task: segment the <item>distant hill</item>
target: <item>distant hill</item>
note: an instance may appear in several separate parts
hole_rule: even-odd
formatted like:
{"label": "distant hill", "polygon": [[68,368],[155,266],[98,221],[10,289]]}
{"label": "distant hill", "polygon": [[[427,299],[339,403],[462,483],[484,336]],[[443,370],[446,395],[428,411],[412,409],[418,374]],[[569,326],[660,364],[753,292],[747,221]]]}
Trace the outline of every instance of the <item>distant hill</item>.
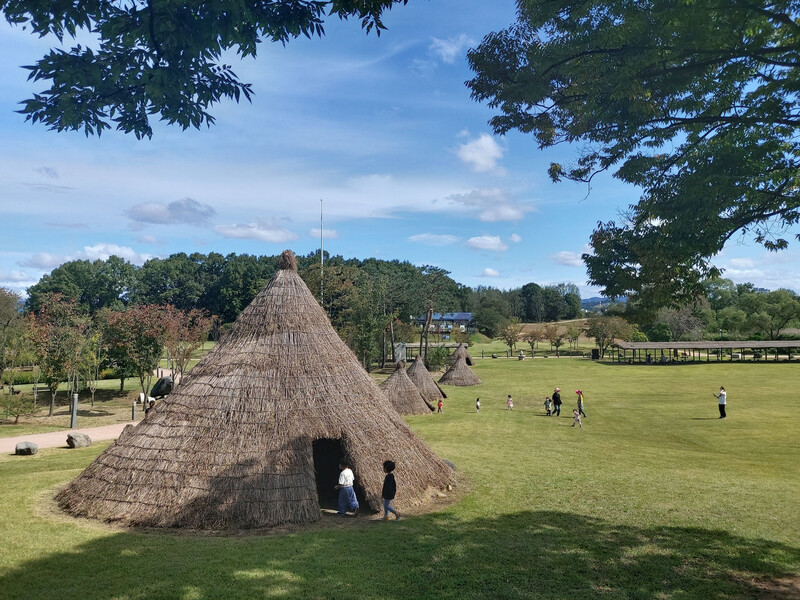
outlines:
{"label": "distant hill", "polygon": [[[583,310],[594,311],[598,311],[612,303],[611,299],[604,297],[594,297],[590,298],[581,299],[581,306]],[[614,298],[613,302],[626,302],[628,298],[624,297],[619,298]]]}

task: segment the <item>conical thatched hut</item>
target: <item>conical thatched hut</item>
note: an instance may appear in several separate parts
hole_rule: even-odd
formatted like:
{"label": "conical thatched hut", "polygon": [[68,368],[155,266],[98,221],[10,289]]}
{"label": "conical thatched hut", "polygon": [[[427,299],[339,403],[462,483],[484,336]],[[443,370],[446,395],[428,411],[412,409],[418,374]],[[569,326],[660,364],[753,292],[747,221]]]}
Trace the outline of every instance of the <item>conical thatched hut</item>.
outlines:
{"label": "conical thatched hut", "polygon": [[408,377],[415,385],[424,399],[431,405],[436,405],[439,399],[447,398],[446,394],[434,380],[425,366],[422,358],[417,358],[410,367],[407,372]]}
{"label": "conical thatched hut", "polygon": [[457,347],[451,356],[451,364],[455,364],[458,358],[464,356],[467,366],[474,366],[474,362],[468,350],[467,345],[462,342]]}
{"label": "conical thatched hut", "polygon": [[459,386],[466,386],[479,385],[481,381],[471,370],[467,365],[464,356],[457,359],[439,380],[439,384]]}
{"label": "conical thatched hut", "polygon": [[410,379],[405,370],[403,361],[399,361],[396,365],[394,373],[379,386],[396,410],[402,415],[425,414],[429,414],[433,411],[433,407],[425,400],[416,386]]}
{"label": "conical thatched hut", "polygon": [[334,506],[339,460],[350,461],[356,476],[356,493],[364,509],[378,510],[381,498],[384,459],[397,462],[396,476],[403,487],[396,504],[415,505],[430,499],[432,489],[440,489],[452,482],[452,470],[415,436],[334,330],[324,312],[297,273],[294,255],[287,250],[281,257],[279,270],[239,317],[230,332],[184,379],[179,387],[136,427],[130,428],[57,496],[58,503],[71,514],[141,526],[240,529],[268,527],[288,523],[307,523],[320,519],[321,507]]}

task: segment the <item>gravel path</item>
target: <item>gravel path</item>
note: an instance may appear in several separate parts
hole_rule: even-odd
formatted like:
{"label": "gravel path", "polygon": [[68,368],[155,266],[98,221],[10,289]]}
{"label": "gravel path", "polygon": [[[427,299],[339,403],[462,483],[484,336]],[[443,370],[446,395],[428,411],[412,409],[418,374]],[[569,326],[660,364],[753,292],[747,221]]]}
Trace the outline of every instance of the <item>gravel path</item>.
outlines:
{"label": "gravel path", "polygon": [[72,432],[88,434],[93,442],[103,440],[116,439],[127,424],[136,424],[136,422],[125,422],[116,424],[90,428],[77,428],[73,430],[67,429],[52,432],[37,434],[32,434],[7,438],[0,438],[0,453],[13,454],[17,443],[27,441],[36,443],[40,449],[58,447],[67,447],[66,443],[67,435]]}

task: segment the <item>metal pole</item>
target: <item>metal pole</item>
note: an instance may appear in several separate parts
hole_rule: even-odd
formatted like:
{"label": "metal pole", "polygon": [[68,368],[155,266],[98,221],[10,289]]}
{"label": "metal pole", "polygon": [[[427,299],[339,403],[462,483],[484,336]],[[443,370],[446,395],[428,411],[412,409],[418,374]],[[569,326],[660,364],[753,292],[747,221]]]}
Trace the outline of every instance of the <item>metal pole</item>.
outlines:
{"label": "metal pole", "polygon": [[72,398],[71,411],[70,428],[73,429],[77,426],[77,417],[78,397],[78,393],[74,393]]}
{"label": "metal pole", "polygon": [[132,404],[132,413],[131,420],[134,421],[136,420],[136,403],[135,400]]}
{"label": "metal pole", "polygon": [[321,197],[320,202],[320,257],[321,261],[320,280],[320,303],[324,310],[324,245],[323,206],[323,200]]}

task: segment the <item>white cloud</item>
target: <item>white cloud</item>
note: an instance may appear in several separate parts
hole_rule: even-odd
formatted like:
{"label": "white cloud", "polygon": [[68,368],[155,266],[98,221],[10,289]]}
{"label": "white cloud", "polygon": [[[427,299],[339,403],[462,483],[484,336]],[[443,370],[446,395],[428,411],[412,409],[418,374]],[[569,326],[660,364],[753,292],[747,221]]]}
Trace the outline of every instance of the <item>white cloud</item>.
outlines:
{"label": "white cloud", "polygon": [[106,260],[113,255],[117,256],[134,264],[140,265],[150,259],[152,255],[139,253],[127,246],[120,246],[116,244],[101,242],[91,246],[86,246],[80,251],[66,255],[57,255],[44,252],[37,253],[19,262],[19,266],[36,268],[42,271],[49,271],[66,262],[77,260]]}
{"label": "white cloud", "polygon": [[129,218],[140,223],[174,225],[201,225],[216,214],[215,209],[207,204],[203,204],[191,198],[186,198],[167,204],[160,202],[148,202],[134,205],[125,212]]}
{"label": "white cloud", "polygon": [[149,254],[141,254],[126,246],[121,246],[111,243],[99,243],[92,246],[85,246],[83,250],[67,260],[85,259],[93,261],[98,259],[103,260],[107,260],[110,256],[114,255],[124,259],[134,264],[139,265],[153,257]]}
{"label": "white cloud", "polygon": [[19,262],[19,265],[25,267],[30,267],[42,270],[49,270],[54,268],[65,262],[65,257],[44,252],[40,252],[34,254],[27,258]]}
{"label": "white cloud", "polygon": [[483,132],[478,138],[461,145],[456,149],[456,155],[474,171],[481,173],[495,171],[504,173],[497,163],[502,159],[504,152],[503,148],[489,135]]}
{"label": "white cloud", "polygon": [[53,179],[58,179],[59,177],[57,170],[51,167],[44,166],[34,169],[34,171],[48,178]]}
{"label": "white cloud", "polygon": [[500,236],[495,236],[486,235],[469,238],[467,241],[467,245],[471,248],[481,250],[500,251],[504,251],[508,249],[508,246],[502,242]]}
{"label": "white cloud", "polygon": [[521,208],[508,204],[501,204],[492,207],[488,207],[479,214],[479,219],[484,222],[518,221],[524,219],[524,212]]}
{"label": "white cloud", "polygon": [[744,270],[750,270],[756,268],[756,263],[754,260],[747,258],[732,258],[729,262],[730,266],[735,269]]}
{"label": "white cloud", "polygon": [[555,263],[567,266],[579,267],[584,265],[580,254],[578,253],[566,251],[561,251],[551,257],[551,258]]}
{"label": "white cloud", "polygon": [[225,238],[244,239],[250,239],[262,241],[270,243],[280,243],[295,240],[298,236],[281,225],[274,219],[266,221],[258,218],[255,222],[244,224],[239,224],[228,226],[219,225],[215,227],[215,231]]}
{"label": "white cloud", "polygon": [[441,234],[423,233],[410,236],[409,241],[435,246],[442,246],[452,244],[458,241],[458,237],[446,234]]}
{"label": "white cloud", "polygon": [[0,272],[0,282],[17,284],[31,281],[33,278],[26,273],[21,271],[14,270],[10,272]]}
{"label": "white cloud", "polygon": [[[338,239],[338,232],[333,229],[329,229],[325,228],[324,231],[324,239]],[[310,236],[318,239],[320,236],[320,228],[313,228],[309,232]]]}
{"label": "white cloud", "polygon": [[138,242],[158,246],[162,245],[164,244],[153,235],[143,234],[138,237]]}
{"label": "white cloud", "polygon": [[515,243],[518,243],[522,241],[522,237],[515,233],[510,236],[510,240]]}
{"label": "white cloud", "polygon": [[495,278],[500,276],[500,273],[496,270],[491,268],[487,268],[478,276],[481,277],[490,277]]}
{"label": "white cloud", "polygon": [[525,213],[533,209],[514,204],[508,197],[506,192],[497,188],[477,188],[465,194],[451,194],[447,199],[452,202],[457,203],[477,211],[479,219],[484,222],[517,221],[524,219]]}
{"label": "white cloud", "polygon": [[463,54],[464,50],[475,44],[474,41],[462,32],[461,34],[447,38],[448,39],[431,38],[430,50],[440,58],[444,63],[454,64],[456,57]]}

